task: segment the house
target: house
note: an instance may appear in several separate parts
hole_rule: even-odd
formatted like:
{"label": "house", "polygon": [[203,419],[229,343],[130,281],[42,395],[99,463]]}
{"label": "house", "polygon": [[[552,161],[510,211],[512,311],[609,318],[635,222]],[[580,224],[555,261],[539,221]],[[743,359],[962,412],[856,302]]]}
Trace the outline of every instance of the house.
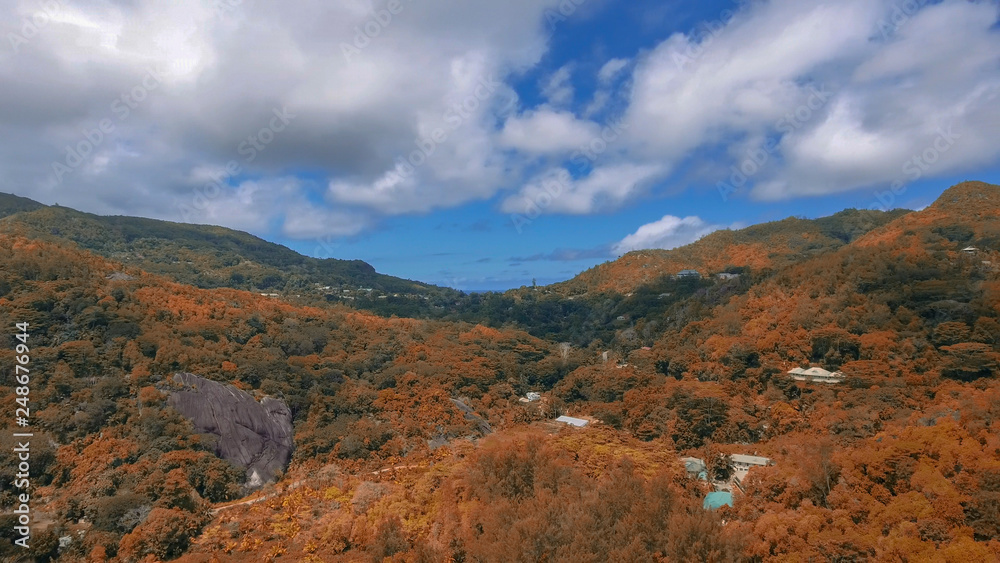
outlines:
{"label": "house", "polygon": [[969,254],[974,254],[979,251],[978,250],[977,248],[970,246],[963,249],[962,248],[962,252]]}
{"label": "house", "polygon": [[686,269],[688,270],[683,270],[676,275],[678,279],[701,279],[701,274],[694,270]]}
{"label": "house", "polygon": [[705,463],[702,459],[690,457],[685,457],[680,459],[684,463],[686,474],[687,472],[688,477],[707,481],[707,468]]}
{"label": "house", "polygon": [[740,276],[740,274],[728,273],[720,273],[716,274],[717,279],[725,280],[729,280],[738,279]]}
{"label": "house", "polygon": [[555,418],[556,422],[560,422],[571,426],[578,427],[583,427],[587,426],[588,422],[587,420],[566,416],[566,415]]}
{"label": "house", "polygon": [[787,372],[794,380],[799,381],[833,384],[843,383],[846,379],[842,372],[830,372],[822,368],[816,367],[812,367],[808,369],[798,368],[798,367]]}
{"label": "house", "polygon": [[751,455],[733,454],[729,456],[733,469],[733,481],[739,486],[746,477],[750,469],[754,467],[766,467],[774,463],[769,458]]}
{"label": "house", "polygon": [[734,469],[748,469],[752,467],[765,467],[772,464],[772,460],[768,458],[759,456],[739,454],[733,454],[729,456],[732,462]]}
{"label": "house", "polygon": [[536,392],[528,392],[525,397],[526,398],[528,402],[533,402],[538,401],[542,398],[541,397],[540,393]]}

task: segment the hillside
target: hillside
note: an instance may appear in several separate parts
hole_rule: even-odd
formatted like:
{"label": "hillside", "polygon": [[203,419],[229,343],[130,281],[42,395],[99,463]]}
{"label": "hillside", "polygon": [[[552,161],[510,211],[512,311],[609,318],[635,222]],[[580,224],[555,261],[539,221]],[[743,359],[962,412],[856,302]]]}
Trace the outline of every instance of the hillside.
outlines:
{"label": "hillside", "polygon": [[32,211],[46,207],[45,205],[30,199],[10,194],[0,193],[0,218],[19,213]]}
{"label": "hillside", "polygon": [[[577,345],[469,322],[390,319],[332,304],[312,308],[229,288],[201,289],[60,242],[0,232],[0,316],[30,325],[32,465],[36,526],[31,556],[40,561],[446,561],[715,561],[862,560],[993,561],[1000,558],[1000,317],[1000,187],[969,182],[949,189],[932,206],[865,228],[817,239],[815,222],[779,222],[752,232],[800,250],[775,253],[763,271],[749,266],[738,280],[663,280],[637,288],[631,297],[604,292],[602,315],[631,310],[608,321],[606,342]],[[277,483],[258,490],[247,486],[245,471],[215,456],[214,441],[169,405],[165,385],[178,372],[193,374],[287,404],[294,427],[293,459]],[[478,307],[499,317],[510,299],[529,329],[539,321],[526,312],[592,314],[597,303],[539,290],[482,297]],[[811,365],[842,372],[844,381],[833,384],[794,381],[787,370]],[[701,499],[717,485],[732,488],[733,505],[704,511]],[[734,454],[764,456],[771,462],[736,477]],[[11,514],[1,520],[0,559],[22,554],[11,545]],[[684,471],[681,456],[699,457],[712,484]],[[17,340],[9,331],[0,350],[0,364],[15,365]],[[0,457],[0,483],[12,483],[18,470],[15,457]],[[584,429],[560,425],[552,419],[561,413],[591,421]],[[0,382],[0,395],[12,406],[18,393],[11,378]],[[0,426],[0,447],[14,448],[10,419]],[[16,490],[3,484],[0,500],[10,506]],[[796,240],[822,241],[814,254]],[[561,334],[556,320],[544,330]]]}
{"label": "hillside", "polygon": [[904,244],[908,241],[916,245],[944,238],[956,245],[971,246],[982,246],[984,250],[1000,248],[1000,187],[982,182],[964,182],[948,189],[930,206],[918,213],[912,214],[874,230],[858,242],[858,246],[874,246],[884,244]]}
{"label": "hillside", "polygon": [[785,265],[835,250],[876,228],[891,222],[909,212],[903,209],[886,212],[850,209],[825,218],[812,220],[792,218],[753,226],[738,231],[728,230],[717,231],[691,244],[672,250],[642,250],[631,252],[614,261],[591,268],[571,280],[550,286],[552,290],[562,295],[572,295],[609,291],[629,293],[644,285],[686,269],[696,270],[703,274],[718,273],[734,268],[748,268],[756,271],[777,269]]}
{"label": "hillside", "polygon": [[[812,220],[790,218],[785,220],[757,225],[737,231],[726,230],[715,232],[692,244],[673,250],[646,250],[632,252],[615,261],[597,266],[568,281],[543,287],[514,289],[502,294],[472,295],[456,301],[454,312],[445,317],[500,326],[512,323],[536,336],[586,346],[596,342],[619,350],[635,344],[652,346],[657,333],[668,324],[683,325],[701,310],[710,310],[736,294],[741,294],[786,266],[830,254],[870,232],[910,213],[904,210],[889,212],[847,210],[828,217]],[[673,275],[685,269],[695,269],[703,274],[702,279],[674,279]],[[737,279],[720,282],[708,274],[726,272],[741,273]]]}
{"label": "hillside", "polygon": [[[424,297],[447,298],[458,294],[454,291],[377,273],[373,267],[359,260],[318,259],[304,256],[286,247],[272,243],[246,233],[220,227],[184,224],[134,217],[93,215],[64,207],[46,206],[31,200],[0,193],[0,232],[15,233],[40,240],[69,240],[87,250],[148,272],[168,276],[176,281],[202,288],[226,287],[286,295],[303,295],[307,298],[344,300],[346,295],[369,303],[381,295],[397,295],[391,302],[377,303],[391,313],[408,306],[417,311],[428,306],[422,302]],[[372,289],[362,293],[359,288]]]}
{"label": "hillside", "polygon": [[[142,522],[160,558],[174,555],[209,518],[208,504],[232,500],[244,494],[244,472],[211,455],[213,444],[168,404],[162,388],[173,373],[190,372],[260,395],[280,396],[291,409],[295,431],[293,467],[322,460],[356,470],[379,467],[405,456],[412,463],[429,456],[430,443],[446,444],[457,438],[477,436],[477,425],[450,400],[459,397],[497,429],[513,420],[518,395],[546,375],[558,377],[579,363],[555,358],[549,344],[516,331],[499,331],[471,325],[382,318],[340,306],[300,307],[244,291],[194,288],[60,244],[0,233],[0,312],[6,320],[29,323],[31,427],[36,432],[31,467],[38,518],[34,555],[43,561],[53,554],[60,536],[86,537],[67,552],[80,559],[97,548],[111,556],[130,545],[124,537]],[[7,506],[13,502],[16,458],[0,458],[0,498]],[[17,341],[9,329],[2,338],[0,362],[13,367]],[[0,382],[0,395],[14,406],[13,378]],[[10,515],[4,515],[2,537],[10,539]],[[0,559],[6,560],[17,551],[0,544]],[[13,429],[6,427],[2,440],[6,449]],[[542,418],[521,413],[521,421]]]}

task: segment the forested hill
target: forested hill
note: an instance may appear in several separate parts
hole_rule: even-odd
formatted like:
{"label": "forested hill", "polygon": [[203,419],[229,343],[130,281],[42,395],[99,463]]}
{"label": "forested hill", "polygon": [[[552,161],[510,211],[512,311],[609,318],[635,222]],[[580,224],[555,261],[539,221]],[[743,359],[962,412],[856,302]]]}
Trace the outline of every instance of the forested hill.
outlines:
{"label": "forested hill", "polygon": [[352,297],[364,288],[363,296],[399,294],[401,299],[452,296],[458,292],[422,283],[380,274],[369,264],[360,260],[319,259],[304,256],[284,246],[266,241],[250,234],[222,227],[184,224],[135,217],[94,215],[59,206],[47,206],[31,200],[7,194],[0,195],[0,231],[19,234],[40,240],[70,240],[84,249],[151,273],[166,275],[179,282],[203,288],[226,287],[286,295],[303,295],[322,298],[329,294],[342,301],[346,292]]}
{"label": "forested hill", "polygon": [[612,291],[627,294],[646,284],[655,283],[660,278],[688,269],[696,270],[703,274],[737,271],[747,268],[757,271],[773,269],[838,249],[874,229],[887,224],[908,213],[907,210],[880,211],[849,209],[828,217],[813,220],[793,218],[756,225],[740,230],[719,230],[693,243],[673,250],[640,250],[631,252],[614,261],[597,266],[568,281],[550,286],[553,291],[563,295],[573,295],[593,292]]}
{"label": "forested hill", "polygon": [[0,218],[22,212],[32,211],[46,207],[45,205],[30,199],[10,194],[0,193]]}
{"label": "forested hill", "polygon": [[[808,273],[828,271],[827,263],[847,261],[838,275],[853,280],[870,278],[871,261],[878,260],[877,270],[894,269],[898,273],[858,288],[865,292],[877,287],[890,299],[916,309],[928,308],[927,298],[966,301],[958,289],[976,281],[964,278],[962,263],[952,263],[970,245],[980,250],[964,257],[989,262],[1000,248],[1000,186],[968,181],[946,190],[934,204],[920,212],[847,210],[826,218],[807,220],[791,218],[735,231],[719,231],[681,249],[635,251],[616,261],[597,266],[569,281],[544,287],[513,290],[502,295],[471,296],[464,303],[460,318],[497,325],[512,321],[537,336],[585,346],[596,340],[617,349],[627,349],[630,345],[651,346],[666,327],[683,328],[687,323],[704,318],[738,294],[767,291],[765,283],[774,278],[797,277],[796,283],[810,285],[816,280]],[[676,279],[674,275],[685,269],[697,270],[701,277]],[[720,280],[714,274],[728,272],[740,274],[734,279]],[[927,295],[913,293],[911,285],[926,289]],[[908,264],[918,255],[923,257],[920,264]]]}
{"label": "forested hill", "polygon": [[[335,305],[314,308],[241,290],[195,288],[132,268],[61,241],[0,232],[0,317],[28,325],[32,497],[35,529],[28,560],[47,561],[396,561],[1000,561],[1000,342],[1000,187],[970,182],[948,189],[933,206],[897,217],[831,250],[757,271],[750,265],[738,279],[666,279],[612,300],[610,292],[572,300],[539,288],[482,297],[479,306],[490,315],[524,315],[516,324],[560,335],[581,318],[595,331],[604,315],[610,348],[580,332],[581,346],[534,336],[515,327],[381,317]],[[294,427],[292,460],[279,482],[246,501],[246,471],[217,456],[216,442],[171,406],[169,379],[180,371],[286,403]],[[708,478],[729,482],[734,454],[763,456],[772,462],[738,478],[731,506],[702,510],[711,484],[686,474],[682,456],[704,459]],[[18,462],[14,456],[0,456],[0,505],[14,506]],[[12,541],[16,514],[0,514],[0,562],[26,556]],[[794,381],[788,369],[814,366],[843,374],[840,383]],[[0,365],[15,366],[23,339],[9,331],[0,338]],[[11,406],[24,390],[12,376],[0,381],[0,394]],[[0,450],[16,448],[14,419],[0,424]],[[552,419],[562,413],[589,421],[586,428],[561,426]]]}

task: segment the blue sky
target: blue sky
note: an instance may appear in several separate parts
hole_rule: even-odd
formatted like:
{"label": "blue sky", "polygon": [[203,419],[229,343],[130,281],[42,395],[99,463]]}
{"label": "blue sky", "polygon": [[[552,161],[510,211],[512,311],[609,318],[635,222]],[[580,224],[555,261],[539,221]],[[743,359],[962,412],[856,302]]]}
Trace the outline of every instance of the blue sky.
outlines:
{"label": "blue sky", "polygon": [[466,289],[500,289],[562,280],[635,248],[676,248],[710,232],[794,216],[820,217],[848,208],[924,207],[950,185],[969,178],[1000,183],[1000,102],[1000,50],[996,1],[776,0],[737,3],[721,1],[512,0],[503,4],[370,0],[304,1],[294,11],[251,0],[220,10],[200,0],[61,5],[51,13],[28,3],[8,4],[0,33],[8,40],[0,54],[0,143],[0,190],[97,213],[134,215],[235,227],[314,256],[366,260],[383,273]]}

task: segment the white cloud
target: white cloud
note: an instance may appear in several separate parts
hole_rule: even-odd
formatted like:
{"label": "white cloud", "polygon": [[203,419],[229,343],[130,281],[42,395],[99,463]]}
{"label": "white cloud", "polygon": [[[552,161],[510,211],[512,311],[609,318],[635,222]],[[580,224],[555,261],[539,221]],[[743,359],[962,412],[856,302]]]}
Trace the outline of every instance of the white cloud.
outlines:
{"label": "white cloud", "polygon": [[[98,0],[86,5],[66,4],[62,14],[14,52],[0,52],[0,139],[5,139],[0,150],[0,189],[101,213],[123,213],[177,220],[202,220],[260,232],[279,224],[287,236],[311,236],[325,224],[345,224],[336,213],[366,218],[350,224],[368,226],[387,214],[418,212],[490,197],[503,187],[503,171],[510,169],[497,145],[496,114],[508,115],[520,109],[505,77],[534,67],[548,48],[543,14],[559,0],[517,0],[501,3],[403,2],[403,11],[380,24],[365,3],[304,0],[293,9],[277,4],[244,2],[222,11],[200,0],[173,2]],[[205,170],[222,170],[233,160],[261,187],[288,196],[279,186],[290,170],[310,170],[326,176],[326,201],[275,197],[264,207],[259,192],[247,204],[228,180],[211,199],[213,203],[191,212],[193,201],[203,189]],[[410,184],[387,189],[385,179],[399,158],[412,154],[420,140],[444,127],[448,137],[414,173]],[[83,164],[55,182],[51,165],[104,119],[111,119],[115,132],[104,136]],[[239,147],[269,124],[273,109],[285,107],[297,116],[249,161]],[[21,18],[38,9],[29,2],[0,2],[0,37],[19,32]],[[140,88],[151,68],[158,74],[133,107],[122,104],[121,95]],[[315,216],[304,217],[297,201],[320,207]],[[112,109],[116,101],[129,109],[127,118]],[[370,38],[355,30],[376,29]],[[356,231],[333,226],[329,232]]]}
{"label": "white cloud", "polygon": [[[276,3],[246,2],[220,12],[203,1],[97,0],[86,4],[68,3],[36,36],[0,56],[0,189],[91,211],[207,221],[255,231],[280,228],[288,237],[357,232],[390,215],[424,212],[498,197],[505,212],[522,212],[532,204],[544,213],[595,213],[617,209],[644,196],[687,161],[710,184],[729,178],[729,168],[774,139],[774,152],[752,177],[754,198],[778,199],[837,192],[907,178],[905,163],[939,144],[942,129],[951,132],[953,150],[941,151],[923,174],[928,178],[997,163],[1000,152],[994,133],[1000,129],[1000,56],[996,1],[945,0],[924,5],[914,16],[892,19],[895,0],[775,0],[747,3],[731,21],[667,37],[650,50],[606,61],[597,73],[597,88],[586,108],[576,108],[581,61],[563,61],[538,84],[545,103],[529,108],[513,93],[507,77],[522,77],[544,60],[550,38],[543,17],[559,0],[458,3],[436,0],[408,3],[384,25],[375,20],[366,2],[300,1],[293,10]],[[590,173],[567,181],[558,196],[546,195],[544,170],[562,170],[566,153],[599,133],[605,115],[622,113],[628,133],[584,167]],[[51,165],[90,136],[104,118],[115,126],[62,182],[55,182]],[[296,119],[249,161],[238,147],[269,125],[275,107],[295,112]],[[0,1],[0,38],[20,33],[21,19],[39,9],[33,2]],[[204,207],[189,211],[206,181],[233,160],[242,166],[240,184],[229,178]],[[395,176],[397,164],[419,150],[433,153],[404,175]],[[811,88],[829,90],[830,97],[817,105]],[[289,177],[294,170],[311,170],[309,183]],[[357,34],[367,28],[378,30],[374,37]]]}
{"label": "white cloud", "polygon": [[602,66],[598,73],[598,78],[601,83],[605,84],[615,79],[625,68],[629,63],[629,59],[619,58],[615,58],[610,60]]}
{"label": "white cloud", "polygon": [[623,98],[627,87],[616,84],[616,79],[625,74],[630,60],[622,58],[616,58],[608,61],[602,66],[597,75],[598,81],[598,86],[591,101],[583,111],[583,116],[589,118],[607,108],[615,98]]}
{"label": "white cloud", "polygon": [[570,151],[578,148],[600,134],[600,127],[595,123],[578,119],[572,113],[565,111],[556,111],[549,108],[543,108],[509,119],[505,124],[500,136],[501,145],[532,153],[553,153]]}
{"label": "white cloud", "polygon": [[[780,140],[765,164],[752,171],[753,196],[764,200],[839,192],[906,178],[901,171],[906,161],[932,147],[942,127],[960,135],[955,150],[940,154],[926,175],[941,175],[995,162],[1000,156],[1000,146],[989,139],[1000,123],[1000,65],[996,2],[950,0],[926,5],[910,17],[890,0],[776,0],[750,4],[724,24],[670,37],[637,62],[626,120],[632,127],[631,158],[676,164],[694,157],[700,168],[718,171],[704,179],[708,184],[729,179],[731,166],[741,166],[748,157],[741,147],[729,161],[708,156],[717,145],[739,147],[750,139],[761,140],[776,136]],[[817,103],[811,88],[830,92],[828,99]]]}
{"label": "white cloud", "polygon": [[628,236],[613,246],[614,253],[620,255],[634,250],[651,249],[672,249],[689,244],[713,232],[726,227],[709,224],[697,216],[690,216],[682,218],[670,215],[666,215],[658,221],[641,226],[636,232]]}
{"label": "white cloud", "polygon": [[549,76],[541,86],[541,92],[552,106],[564,106],[571,103],[575,94],[575,90],[572,84],[572,65],[565,65]]}
{"label": "white cloud", "polygon": [[614,211],[646,190],[651,183],[663,175],[664,167],[652,164],[643,165],[628,163],[601,165],[582,178],[572,178],[566,169],[553,169],[533,179],[516,194],[505,199],[501,206],[503,212],[531,215],[542,213],[588,214]]}
{"label": "white cloud", "polygon": [[[993,163],[1000,155],[993,133],[1000,127],[1000,77],[997,70],[1000,59],[1000,36],[991,28],[997,7],[986,4],[948,2],[927,7],[904,24],[890,42],[856,68],[849,83],[841,90],[830,112],[800,135],[788,137],[781,143],[786,166],[756,188],[754,195],[763,199],[781,199],[801,195],[839,192],[880,183],[915,181],[915,169],[930,177]],[[913,166],[914,158],[927,159],[926,165]],[[955,41],[955,34],[962,34],[962,41]]]}

